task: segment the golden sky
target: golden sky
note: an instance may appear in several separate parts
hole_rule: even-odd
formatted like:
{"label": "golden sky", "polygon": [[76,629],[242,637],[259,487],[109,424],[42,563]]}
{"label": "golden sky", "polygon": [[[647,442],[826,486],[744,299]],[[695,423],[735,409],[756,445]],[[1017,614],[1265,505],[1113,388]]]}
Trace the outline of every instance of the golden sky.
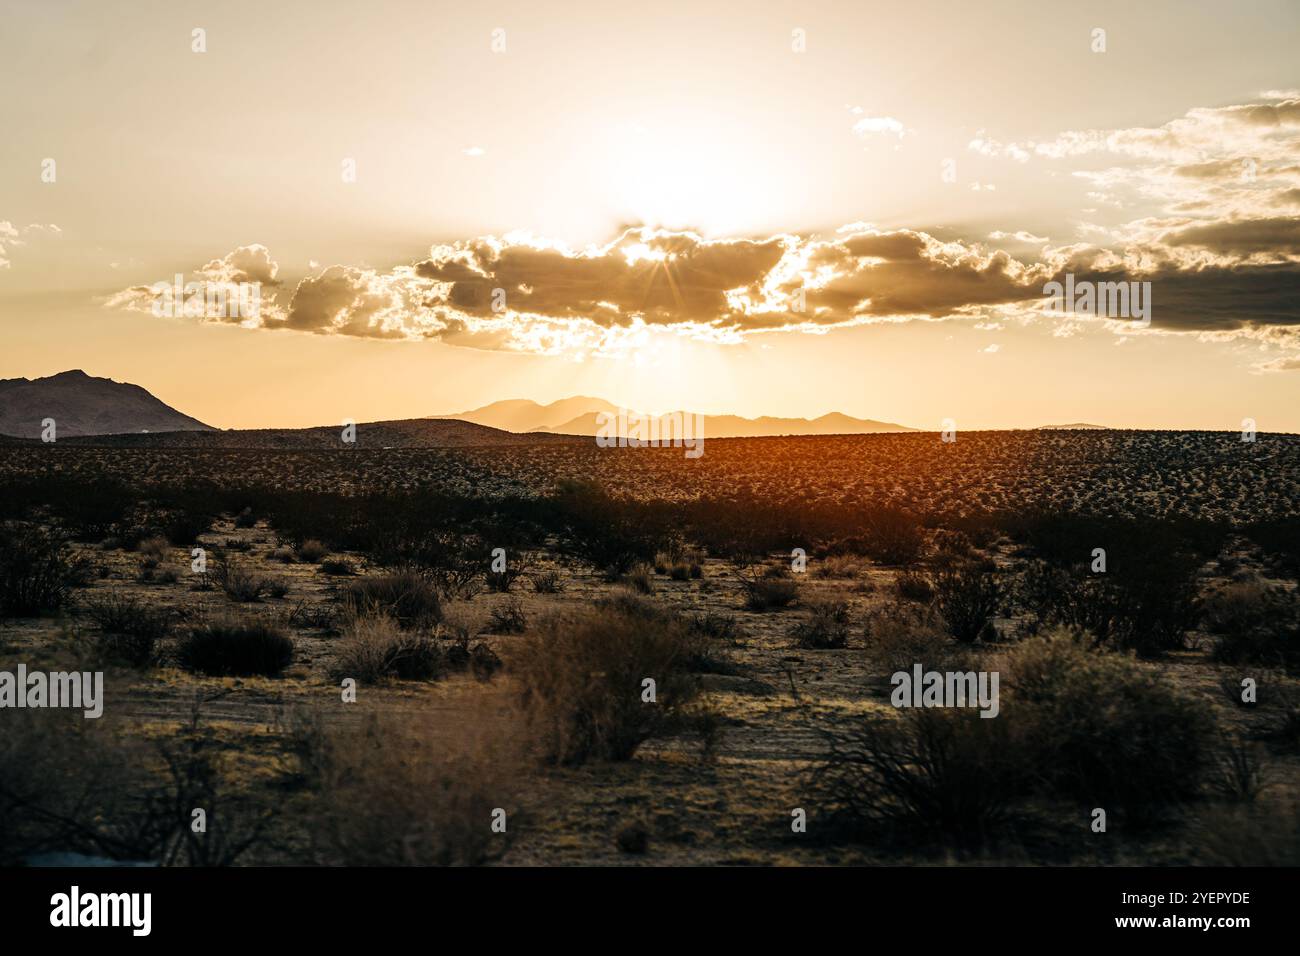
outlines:
{"label": "golden sky", "polygon": [[[0,377],[34,377],[72,368],[140,384],[184,412],[219,427],[291,426],[452,413],[502,399],[593,395],[643,409],[812,417],[832,410],[926,428],[1016,427],[1082,421],[1114,426],[1237,429],[1248,416],[1263,430],[1300,432],[1300,8],[1295,3],[691,3],[441,4],[382,2],[347,8],[315,3],[61,3],[8,5],[0,45],[5,94],[0,103]],[[1043,286],[1069,276],[1072,283],[1150,282],[1150,318],[1050,313]],[[261,302],[251,314],[158,316],[156,284],[257,283]]]}

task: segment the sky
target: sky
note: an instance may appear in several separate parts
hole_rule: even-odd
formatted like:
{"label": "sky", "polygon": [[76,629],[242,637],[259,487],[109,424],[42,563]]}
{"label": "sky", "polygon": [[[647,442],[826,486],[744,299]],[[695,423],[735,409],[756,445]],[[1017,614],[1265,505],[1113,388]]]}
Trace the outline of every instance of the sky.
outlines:
{"label": "sky", "polygon": [[[179,410],[219,427],[285,427],[454,413],[502,399],[594,395],[640,410],[810,417],[833,411],[925,428],[1029,427],[1082,421],[1117,427],[1239,429],[1248,417],[1264,432],[1300,430],[1300,3],[997,3],[511,3],[81,2],[2,0],[0,23],[0,377],[37,377],[72,368],[142,385]],[[176,274],[198,291],[256,289],[256,299],[185,310],[169,290]],[[1071,291],[1110,289],[1104,309],[1076,297],[1064,306],[1045,292],[1068,280]]]}

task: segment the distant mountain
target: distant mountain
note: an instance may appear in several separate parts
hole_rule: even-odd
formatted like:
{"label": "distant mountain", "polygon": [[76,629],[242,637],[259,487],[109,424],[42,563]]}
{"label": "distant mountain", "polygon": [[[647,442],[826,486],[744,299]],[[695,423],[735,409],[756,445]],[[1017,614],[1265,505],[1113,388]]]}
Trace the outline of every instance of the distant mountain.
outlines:
{"label": "distant mountain", "polygon": [[[595,436],[601,428],[599,413],[617,413],[617,406],[600,398],[575,397],[543,405],[525,399],[498,402],[473,411],[446,417],[481,423],[517,432],[537,431],[563,435]],[[766,417],[750,419],[732,415],[704,416],[704,438],[847,434],[914,431],[909,427],[891,423],[859,419],[837,412],[813,419]]]}
{"label": "distant mountain", "polygon": [[59,439],[60,444],[114,447],[271,450],[310,450],[448,448],[478,446],[512,446],[565,443],[574,441],[573,437],[543,433],[518,434],[463,421],[446,419],[412,419],[356,424],[354,444],[343,443],[343,426],[321,426],[305,428],[193,431],[142,434],[136,433],[80,437],[66,441]]}
{"label": "distant mountain", "polygon": [[1108,426],[1085,423],[1072,423],[1068,424],[1039,426],[1036,430],[1107,430]]}
{"label": "distant mountain", "polygon": [[70,370],[48,377],[31,380],[24,378],[0,380],[0,434],[32,438],[40,437],[45,419],[54,419],[57,439],[79,436],[149,431],[210,431],[212,427],[170,407],[139,386],[91,376],[80,370]]}
{"label": "distant mountain", "polygon": [[474,410],[451,415],[436,417],[462,420],[514,432],[527,432],[543,430],[556,430],[555,427],[587,413],[616,412],[618,407],[601,399],[581,396],[556,401],[545,405],[529,400],[506,400],[495,402]]}

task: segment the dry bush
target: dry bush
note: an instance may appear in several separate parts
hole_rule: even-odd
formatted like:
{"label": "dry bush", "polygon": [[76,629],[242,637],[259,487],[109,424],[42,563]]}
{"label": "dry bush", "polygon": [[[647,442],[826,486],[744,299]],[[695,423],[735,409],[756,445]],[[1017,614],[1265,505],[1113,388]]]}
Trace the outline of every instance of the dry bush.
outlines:
{"label": "dry bush", "polygon": [[622,577],[621,582],[638,593],[647,595],[654,593],[654,572],[649,564],[642,562],[633,565]]}
{"label": "dry bush", "polygon": [[[507,656],[508,667],[519,686],[524,712],[537,737],[542,755],[547,761],[574,764],[593,759],[628,760],[643,741],[672,727],[696,693],[696,685],[687,672],[699,641],[680,618],[659,610],[645,602],[630,596],[598,603],[597,607],[566,612],[543,619]],[[643,702],[643,679],[655,680],[656,702]]]}
{"label": "dry bush", "polygon": [[523,633],[527,628],[527,618],[524,612],[522,604],[517,598],[513,597],[491,609],[487,632],[494,634],[514,634]]}
{"label": "dry bush", "polygon": [[437,588],[425,577],[413,571],[405,571],[374,577],[368,577],[351,584],[342,594],[345,611],[352,617],[383,615],[391,617],[401,626],[408,629],[428,629],[442,621],[443,613]]}
{"label": "dry bush", "polygon": [[1230,585],[1211,594],[1206,603],[1208,624],[1218,636],[1210,655],[1216,662],[1236,665],[1247,664],[1281,668],[1293,673],[1300,671],[1300,592],[1263,587],[1254,581],[1238,585]]}
{"label": "dry bush", "polygon": [[1213,634],[1227,635],[1247,632],[1267,623],[1271,606],[1276,592],[1257,576],[1247,580],[1232,582],[1211,591],[1206,597],[1203,604],[1205,628]]}
{"label": "dry bush", "polygon": [[941,615],[950,634],[961,643],[970,644],[988,634],[993,616],[999,607],[1001,591],[995,569],[986,566],[971,564],[959,565],[951,564],[937,568],[931,575],[930,583],[934,593],[934,605]]}
{"label": "dry bush", "polygon": [[84,612],[101,630],[89,648],[95,655],[141,667],[154,663],[157,656],[157,645],[169,634],[174,616],[170,609],[155,607],[116,591],[101,596],[87,599],[84,604]]}
{"label": "dry bush", "polygon": [[320,563],[320,571],[325,574],[332,576],[352,576],[358,573],[356,565],[347,559],[339,558],[327,558]]}
{"label": "dry bush", "polygon": [[821,600],[808,603],[809,615],[807,619],[796,624],[791,633],[794,642],[799,646],[810,649],[838,649],[847,646],[850,627],[849,605],[843,600]]}
{"label": "dry bush", "polygon": [[563,580],[559,572],[554,570],[538,571],[528,577],[535,593],[544,594],[551,594],[560,593],[564,588]]}
{"label": "dry bush", "polygon": [[864,563],[861,559],[851,555],[843,555],[830,555],[819,558],[812,564],[811,573],[815,578],[828,579],[853,579],[863,572]]}
{"label": "dry bush", "polygon": [[797,600],[799,593],[799,586],[788,568],[778,565],[767,567],[757,574],[743,569],[737,571],[737,575],[744,594],[746,608],[753,611],[786,608]]}
{"label": "dry bush", "polygon": [[216,583],[226,595],[237,602],[248,603],[259,601],[270,585],[267,579],[248,570],[244,565],[225,555],[216,555],[211,563],[211,574]]}
{"label": "dry bush", "polygon": [[176,652],[181,665],[187,669],[211,676],[278,676],[293,662],[294,642],[279,627],[260,621],[218,621],[201,624],[185,633],[178,642]]}
{"label": "dry bush", "polygon": [[168,540],[161,536],[153,536],[137,542],[136,551],[141,555],[156,562],[161,562],[166,559],[170,546]]}
{"label": "dry bush", "polygon": [[962,650],[954,644],[944,631],[943,623],[933,611],[926,607],[900,603],[892,603],[875,610],[868,616],[864,629],[864,639],[868,654],[878,672],[890,674],[900,671],[910,671],[915,664],[920,663],[927,669],[947,670],[962,659]]}
{"label": "dry bush", "polygon": [[[274,806],[258,806],[221,771],[221,746],[211,730],[202,725],[197,702],[188,723],[151,743],[125,736],[111,719],[84,720],[79,712],[62,710],[21,711],[6,717],[5,733],[0,736],[0,865],[13,865],[34,854],[75,852],[124,861],[146,861],[163,865],[230,866],[254,846],[265,846],[267,829],[277,812]],[[208,818],[204,833],[193,832],[191,809],[202,806]]]}
{"label": "dry bush", "polygon": [[[304,742],[304,763],[316,788],[309,827],[318,858],[324,863],[350,865],[478,865],[497,857],[506,850],[515,822],[516,800],[526,765],[511,740],[516,739],[503,708],[476,696],[441,718],[428,714],[369,714],[360,725],[337,726],[311,734]],[[506,811],[506,833],[493,833],[493,812],[499,808]]]}
{"label": "dry bush", "polygon": [[320,541],[315,539],[306,539],[297,549],[297,556],[305,563],[318,563],[331,553],[329,548]]}
{"label": "dry bush", "polygon": [[404,629],[392,616],[382,613],[353,617],[343,628],[342,637],[335,647],[336,659],[330,675],[336,680],[352,678],[363,684],[374,684],[393,679],[412,680],[429,680],[438,677],[445,668],[444,655],[439,640],[428,634]]}
{"label": "dry bush", "polygon": [[895,589],[899,597],[903,599],[920,603],[929,603],[934,597],[934,589],[928,576],[918,571],[912,570],[906,570],[899,573],[895,579]]}
{"label": "dry bush", "polygon": [[24,617],[57,611],[65,604],[72,588],[84,582],[86,563],[73,559],[63,538],[56,531],[32,525],[6,524],[0,527],[0,617]]}
{"label": "dry bush", "polygon": [[1120,811],[1141,822],[1152,821],[1168,808],[1197,798],[1213,762],[1214,721],[1203,705],[1175,689],[1161,674],[1123,654],[1087,648],[1088,637],[1060,630],[1026,641],[1007,654],[1002,682],[1002,718],[1021,726],[1034,765],[1049,793],[1090,806]]}
{"label": "dry bush", "polygon": [[906,844],[940,843],[972,850],[990,843],[1014,817],[1018,800],[1025,795],[1027,768],[1013,740],[1011,724],[1000,719],[982,719],[974,709],[915,709],[903,710],[899,716],[872,717],[846,728],[838,727],[824,731],[829,753],[812,771],[812,782],[844,836],[887,839]]}

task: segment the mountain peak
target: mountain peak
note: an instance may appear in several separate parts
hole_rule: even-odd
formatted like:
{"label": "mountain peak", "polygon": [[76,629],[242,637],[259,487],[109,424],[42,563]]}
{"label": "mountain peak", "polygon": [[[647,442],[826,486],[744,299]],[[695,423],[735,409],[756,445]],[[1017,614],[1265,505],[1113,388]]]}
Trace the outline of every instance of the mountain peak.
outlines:
{"label": "mountain peak", "polygon": [[83,369],[71,369],[49,376],[31,380],[25,378],[0,380],[3,400],[0,404],[0,434],[26,438],[41,437],[45,419],[54,419],[58,438],[126,433],[212,430],[210,426],[167,405],[140,386],[89,375]]}

